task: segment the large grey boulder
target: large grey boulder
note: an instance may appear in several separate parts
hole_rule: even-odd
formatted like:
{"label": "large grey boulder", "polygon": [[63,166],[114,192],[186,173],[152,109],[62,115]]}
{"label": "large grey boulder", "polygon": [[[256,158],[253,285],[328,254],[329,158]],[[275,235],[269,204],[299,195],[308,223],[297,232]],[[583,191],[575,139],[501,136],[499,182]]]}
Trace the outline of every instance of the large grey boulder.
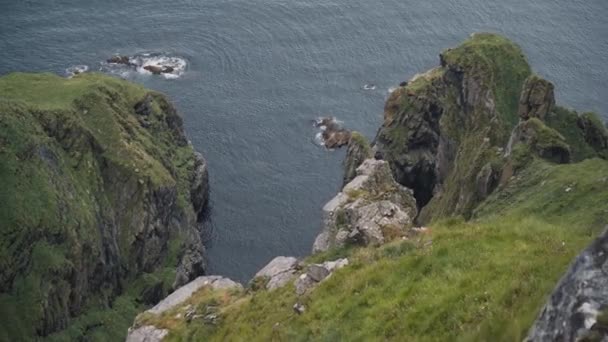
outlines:
{"label": "large grey boulder", "polygon": [[155,314],[160,314],[175,307],[189,299],[195,292],[206,286],[208,286],[214,289],[228,289],[232,288],[237,289],[243,289],[242,285],[227,278],[219,276],[201,276],[176,290],[152,308],[146,311],[147,312]]}
{"label": "large grey boulder", "polygon": [[169,332],[168,330],[156,328],[155,326],[147,325],[134,329],[130,328],[127,335],[126,342],[160,342],[166,337]]}
{"label": "large grey boulder", "polygon": [[603,233],[575,259],[552,293],[548,301],[528,334],[527,341],[608,341],[608,226]]}
{"label": "large grey boulder", "polygon": [[313,247],[313,253],[325,251],[331,248],[343,246],[346,244],[379,245],[399,236],[405,236],[407,231],[412,225],[417,213],[416,203],[412,191],[399,184],[393,179],[388,163],[382,160],[366,159],[357,169],[357,175],[331,200],[323,208],[323,230],[316,238]]}
{"label": "large grey boulder", "polygon": [[254,279],[259,278],[265,278],[267,281],[265,285],[266,289],[273,290],[281,287],[287,284],[295,275],[298,264],[298,259],[291,257],[279,256],[270,261],[266,266],[256,273]]}

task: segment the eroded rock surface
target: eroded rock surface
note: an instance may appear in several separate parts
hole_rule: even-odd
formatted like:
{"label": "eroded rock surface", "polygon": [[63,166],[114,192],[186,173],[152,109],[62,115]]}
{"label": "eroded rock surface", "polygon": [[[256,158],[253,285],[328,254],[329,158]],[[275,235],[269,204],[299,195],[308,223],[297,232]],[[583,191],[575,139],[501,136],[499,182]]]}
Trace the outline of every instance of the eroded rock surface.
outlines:
{"label": "eroded rock surface", "polygon": [[313,253],[328,250],[329,248],[342,246],[346,244],[373,245],[379,245],[395,238],[405,236],[407,231],[412,225],[417,212],[415,201],[411,191],[395,182],[393,178],[387,162],[382,160],[366,159],[357,169],[357,176],[346,185],[341,192],[326,204],[323,209],[323,230],[317,237],[313,246]]}
{"label": "eroded rock surface", "polygon": [[575,259],[566,273],[559,282],[529,333],[526,341],[608,341],[608,226],[605,231]]}
{"label": "eroded rock surface", "polygon": [[275,258],[259,271],[256,274],[254,278],[261,278],[265,279],[265,285],[266,289],[271,290],[281,287],[288,283],[294,276],[298,265],[298,259],[294,257],[279,256]]}

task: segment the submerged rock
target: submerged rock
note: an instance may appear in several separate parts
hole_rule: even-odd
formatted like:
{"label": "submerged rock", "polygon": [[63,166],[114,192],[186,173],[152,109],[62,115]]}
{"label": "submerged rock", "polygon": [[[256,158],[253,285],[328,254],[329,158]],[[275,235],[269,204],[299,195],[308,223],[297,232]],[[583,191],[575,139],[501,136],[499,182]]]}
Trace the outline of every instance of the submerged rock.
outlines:
{"label": "submerged rock", "polygon": [[558,341],[608,341],[608,226],[605,231],[589,246],[578,255],[564,276],[560,280],[530,331],[527,338],[529,342]]}
{"label": "submerged rock", "polygon": [[329,149],[339,148],[345,145],[349,142],[351,136],[351,132],[348,130],[343,128],[339,122],[333,117],[324,117],[317,119],[314,123],[315,127],[319,128],[321,131],[321,137],[323,145]]}
{"label": "submerged rock", "polygon": [[115,64],[134,65],[130,62],[130,58],[129,56],[119,55],[115,55],[117,56],[113,56],[106,61],[109,63]]}

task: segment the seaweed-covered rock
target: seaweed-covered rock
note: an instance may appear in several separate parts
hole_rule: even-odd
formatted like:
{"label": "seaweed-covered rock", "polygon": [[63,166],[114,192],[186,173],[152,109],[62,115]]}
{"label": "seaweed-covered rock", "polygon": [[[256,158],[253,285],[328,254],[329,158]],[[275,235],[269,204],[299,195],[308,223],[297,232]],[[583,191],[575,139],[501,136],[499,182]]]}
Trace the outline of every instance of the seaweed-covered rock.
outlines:
{"label": "seaweed-covered rock", "polygon": [[530,118],[537,118],[542,121],[544,120],[546,115],[552,110],[555,105],[554,88],[552,83],[535,75],[531,75],[524,83],[522,92],[520,96],[518,112],[519,116],[522,120],[526,120]]}
{"label": "seaweed-covered rock", "polygon": [[530,331],[527,340],[532,341],[608,341],[608,228],[603,233],[575,259],[566,273],[560,280]]}

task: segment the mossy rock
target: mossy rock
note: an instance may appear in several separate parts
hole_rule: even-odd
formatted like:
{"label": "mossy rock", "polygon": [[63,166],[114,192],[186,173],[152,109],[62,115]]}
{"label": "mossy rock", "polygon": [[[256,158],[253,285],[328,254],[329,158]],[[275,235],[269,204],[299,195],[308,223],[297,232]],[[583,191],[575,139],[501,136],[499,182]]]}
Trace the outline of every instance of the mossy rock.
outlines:
{"label": "mossy rock", "polygon": [[[191,202],[191,184],[195,171],[194,151],[185,138],[180,117],[164,96],[123,80],[99,74],[82,74],[68,80],[51,74],[29,74],[15,73],[0,78],[0,177],[3,182],[0,197],[0,311],[4,321],[0,328],[0,339],[30,340],[66,329],[69,339],[78,338],[78,328],[71,329],[72,322],[79,322],[80,317],[87,317],[87,323],[102,330],[88,314],[95,312],[99,320],[102,312],[110,307],[125,308],[121,312],[133,313],[138,305],[135,298],[148,303],[163,295],[175,278],[179,259],[171,255],[203,252],[195,211]],[[147,273],[153,281],[149,287],[131,295],[131,283]],[[118,326],[128,324],[132,318],[115,313]],[[122,297],[122,305],[114,304]]]}

